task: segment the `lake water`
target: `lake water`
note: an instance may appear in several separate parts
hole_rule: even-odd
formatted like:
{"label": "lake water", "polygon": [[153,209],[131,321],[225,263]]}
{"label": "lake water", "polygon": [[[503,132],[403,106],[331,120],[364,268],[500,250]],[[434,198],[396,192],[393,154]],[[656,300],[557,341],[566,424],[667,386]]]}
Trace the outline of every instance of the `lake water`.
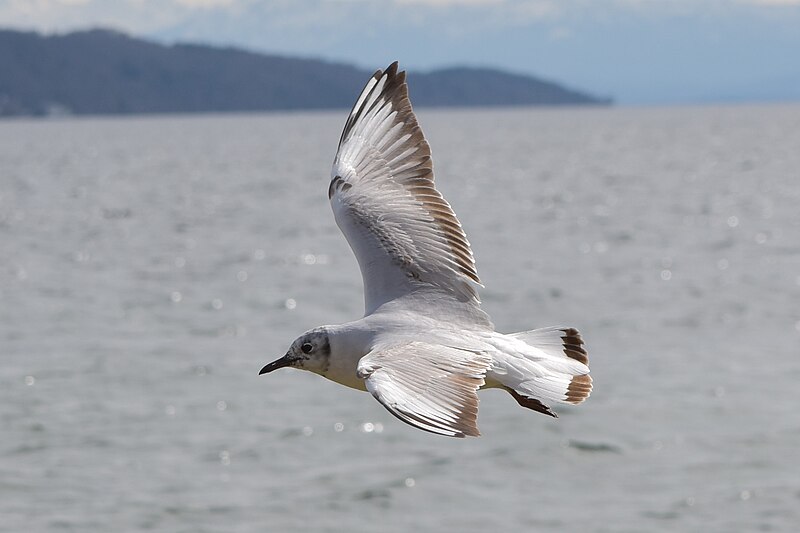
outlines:
{"label": "lake water", "polygon": [[583,406],[559,408],[557,421],[520,408],[504,392],[482,392],[479,439],[447,439],[416,430],[394,419],[370,396],[292,369],[258,377],[261,366],[281,355],[298,334],[313,326],[355,319],[363,313],[360,276],[354,258],[334,222],[326,198],[330,166],[345,113],[0,121],[0,531],[42,532],[485,531],[798,531],[800,513],[800,106],[420,111],[420,120],[432,145],[439,187],[454,206],[470,238],[484,285],[481,299],[501,332],[558,324],[580,328],[589,348],[595,392]]}

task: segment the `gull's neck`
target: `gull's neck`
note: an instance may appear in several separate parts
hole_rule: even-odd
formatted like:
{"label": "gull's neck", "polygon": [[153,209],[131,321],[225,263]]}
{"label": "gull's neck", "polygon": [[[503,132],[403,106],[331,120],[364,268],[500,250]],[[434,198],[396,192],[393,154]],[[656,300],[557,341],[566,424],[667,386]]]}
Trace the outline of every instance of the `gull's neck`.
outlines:
{"label": "gull's neck", "polygon": [[328,367],[322,375],[327,378],[338,383],[360,390],[366,390],[363,381],[356,374],[356,370],[359,360],[365,355],[371,351],[374,343],[374,332],[366,323],[364,319],[338,325],[325,326],[330,344],[330,359]]}

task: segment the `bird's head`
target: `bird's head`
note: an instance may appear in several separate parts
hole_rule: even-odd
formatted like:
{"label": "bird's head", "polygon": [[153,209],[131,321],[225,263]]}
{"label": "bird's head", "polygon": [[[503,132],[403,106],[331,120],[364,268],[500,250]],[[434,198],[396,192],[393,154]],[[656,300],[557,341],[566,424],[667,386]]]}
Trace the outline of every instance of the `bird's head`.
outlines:
{"label": "bird's head", "polygon": [[328,333],[324,327],[319,327],[306,332],[294,341],[284,356],[268,364],[262,368],[259,374],[265,374],[284,367],[291,367],[306,370],[320,374],[324,374],[328,367],[331,350]]}

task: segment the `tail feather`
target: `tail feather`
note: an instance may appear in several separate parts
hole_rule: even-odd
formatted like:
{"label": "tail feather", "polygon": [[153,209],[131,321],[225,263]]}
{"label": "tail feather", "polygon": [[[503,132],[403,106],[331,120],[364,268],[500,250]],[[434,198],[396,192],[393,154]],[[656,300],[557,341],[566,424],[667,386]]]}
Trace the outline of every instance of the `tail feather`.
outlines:
{"label": "tail feather", "polygon": [[502,381],[504,386],[521,406],[555,417],[546,402],[554,402],[580,404],[588,398],[592,390],[592,380],[589,375],[588,356],[583,340],[577,329],[568,327],[549,327],[513,334],[509,336],[524,342],[530,349],[518,352],[522,357],[511,358],[507,363],[512,372],[507,372]]}

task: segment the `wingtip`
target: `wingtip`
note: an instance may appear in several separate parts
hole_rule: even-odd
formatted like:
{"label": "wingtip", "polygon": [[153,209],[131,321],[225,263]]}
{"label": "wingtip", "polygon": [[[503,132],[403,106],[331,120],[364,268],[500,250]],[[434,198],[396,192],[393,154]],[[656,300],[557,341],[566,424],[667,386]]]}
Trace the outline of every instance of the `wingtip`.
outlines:
{"label": "wingtip", "polygon": [[399,62],[397,60],[393,62],[383,71],[382,76],[386,76],[387,81],[399,86],[404,84],[406,80],[406,72],[403,70],[399,70]]}
{"label": "wingtip", "polygon": [[479,431],[477,427],[475,427],[475,428],[468,431],[469,432],[464,432],[459,435],[458,436],[462,438],[469,437],[474,437],[476,438],[481,436],[481,432]]}
{"label": "wingtip", "polygon": [[447,431],[434,431],[422,429],[429,432],[440,435],[450,437],[463,439],[467,437],[480,437],[481,433],[476,425],[473,426],[456,428],[455,430]]}
{"label": "wingtip", "polygon": [[398,68],[398,61],[395,61],[389,65],[386,69],[378,69],[373,73],[372,78],[377,81],[381,79],[384,75],[390,78],[394,76]]}

